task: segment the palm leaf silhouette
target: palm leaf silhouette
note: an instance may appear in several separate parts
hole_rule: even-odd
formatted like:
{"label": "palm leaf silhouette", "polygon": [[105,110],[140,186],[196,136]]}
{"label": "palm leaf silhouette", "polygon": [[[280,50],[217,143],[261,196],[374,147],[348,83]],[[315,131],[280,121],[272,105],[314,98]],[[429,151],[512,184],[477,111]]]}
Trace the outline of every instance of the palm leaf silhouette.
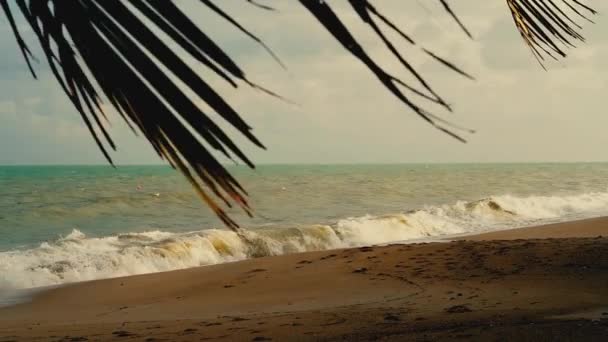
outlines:
{"label": "palm leaf silhouette", "polygon": [[[34,78],[36,74],[31,62],[34,57],[22,38],[13,14],[16,8],[22,13],[37,38],[49,66],[59,84],[83,120],[100,150],[109,162],[113,163],[108,150],[117,148],[104,124],[107,119],[102,106],[102,95],[113,106],[135,133],[142,133],[162,159],[183,173],[203,200],[229,228],[238,229],[237,223],[228,216],[219,201],[229,208],[235,203],[251,215],[246,191],[216,158],[213,151],[231,159],[240,161],[253,168],[253,164],[226,133],[168,76],[165,70],[187,87],[212,110],[255,145],[264,148],[263,144],[252,134],[251,128],[222,96],[204,79],[187,65],[167,44],[174,43],[220,78],[235,88],[242,85],[249,86],[275,97],[279,95],[253,82],[215,40],[204,32],[204,24],[196,24],[171,0],[15,0],[11,2],[0,0],[0,4],[12,29],[18,45]],[[454,130],[469,132],[424,109],[425,102],[431,102],[446,110],[452,109],[386,36],[384,30],[394,31],[409,45],[416,46],[431,59],[465,77],[473,78],[446,59],[420,46],[368,0],[348,0],[349,7],[381,40],[389,53],[395,57],[415,81],[405,82],[389,73],[373,59],[337,15],[330,1],[316,0],[299,0],[303,10],[307,11],[346,49],[366,66],[385,88],[409,109],[436,128],[464,142],[463,137]],[[504,0],[508,5],[517,28],[537,59],[564,57],[563,46],[572,46],[571,40],[584,40],[578,31],[581,27],[572,17],[588,19],[582,12],[596,13],[578,0]],[[200,6],[226,20],[259,44],[282,66],[280,59],[256,36],[221,8],[221,1],[200,0]],[[446,0],[437,0],[467,35],[472,36]],[[149,27],[149,22],[171,39],[165,42]],[[251,0],[244,2],[266,10],[274,10],[270,6]]]}

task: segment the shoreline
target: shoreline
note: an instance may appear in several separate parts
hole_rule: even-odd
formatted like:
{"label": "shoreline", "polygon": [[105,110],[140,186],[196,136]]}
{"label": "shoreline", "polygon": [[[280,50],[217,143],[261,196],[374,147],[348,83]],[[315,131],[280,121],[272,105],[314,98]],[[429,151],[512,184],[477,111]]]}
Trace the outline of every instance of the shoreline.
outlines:
{"label": "shoreline", "polygon": [[[493,229],[481,232],[472,232],[456,234],[452,234],[406,240],[400,240],[362,246],[358,246],[289,253],[264,257],[279,257],[287,255],[296,254],[353,249],[370,246],[375,247],[388,246],[398,244],[410,244],[447,243],[463,240],[511,239],[517,238],[518,231],[522,229],[530,230],[526,232],[527,238],[533,238],[533,233],[540,229],[540,236],[554,235],[558,234],[562,237],[596,237],[593,222],[607,218],[608,216],[594,217],[534,225],[499,229]],[[240,260],[230,261],[213,264],[156,272],[144,273],[121,276],[78,281],[27,288],[15,289],[11,289],[9,293],[0,296],[0,309],[26,303],[32,301],[36,295],[57,288],[95,281],[120,278],[126,278],[145,275],[179,271],[195,268],[222,265],[249,260],[258,259],[255,257]],[[569,224],[576,223],[581,225],[589,226],[586,230],[570,234],[559,228],[564,224]],[[557,228],[557,232],[549,230]]]}
{"label": "shoreline", "polygon": [[[68,284],[38,293],[28,302],[0,309],[0,340],[55,340],[59,337],[81,338],[102,340],[123,336],[138,340],[155,337],[171,340],[203,339],[282,340],[296,336],[301,340],[381,338],[399,340],[408,337],[454,338],[458,335],[497,334],[525,340],[538,334],[569,334],[576,340],[572,329],[574,325],[590,339],[608,336],[608,234],[608,217],[496,231],[458,237],[451,241],[400,244],[318,251],[259,258],[179,270]],[[492,321],[492,329],[483,329]]]}
{"label": "shoreline", "polygon": [[[452,241],[459,240],[469,240],[473,241],[494,240],[533,239],[562,238],[591,238],[600,236],[604,236],[608,237],[608,227],[606,227],[608,217],[603,216],[594,217],[569,221],[550,223],[514,228],[490,231],[458,237]],[[572,229],[575,225],[576,229]]]}

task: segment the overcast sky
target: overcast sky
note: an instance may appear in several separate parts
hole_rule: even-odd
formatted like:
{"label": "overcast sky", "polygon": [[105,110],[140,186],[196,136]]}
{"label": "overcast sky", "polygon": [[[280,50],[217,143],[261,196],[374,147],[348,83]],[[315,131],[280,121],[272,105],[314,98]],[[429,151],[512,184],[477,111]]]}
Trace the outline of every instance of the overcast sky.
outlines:
{"label": "overcast sky", "polygon": [[[232,91],[219,80],[213,82],[254,128],[254,133],[269,147],[266,152],[236,138],[256,163],[356,163],[562,161],[608,161],[608,119],[605,102],[608,92],[608,18],[601,14],[596,17],[596,25],[584,24],[588,42],[569,52],[567,60],[549,65],[548,73],[541,69],[521,40],[513,25],[504,0],[461,0],[451,2],[476,39],[470,41],[434,1],[374,0],[377,7],[422,45],[449,59],[476,77],[476,82],[459,76],[437,63],[416,55],[416,50],[394,35],[389,35],[404,55],[412,54],[414,63],[453,106],[456,112],[444,114],[447,119],[477,130],[465,145],[436,130],[418,118],[387,92],[363,65],[343,50],[337,43],[295,0],[265,1],[276,5],[278,12],[263,11],[240,0],[220,1],[226,10],[264,40],[288,66],[285,72],[264,51],[225,22],[211,15],[199,1],[181,0],[180,5],[238,61],[251,79],[298,103],[295,107],[245,87]],[[87,164],[104,163],[104,158],[42,61],[37,67],[40,81],[31,78],[3,15],[0,19],[0,88],[0,164]],[[114,118],[112,132],[119,146],[114,158],[121,164],[157,164],[161,162],[143,138],[134,137],[118,116]],[[338,13],[361,40],[368,51],[393,73],[407,78],[405,71],[384,48],[381,41],[344,6],[340,6]],[[608,2],[591,0],[590,4],[603,13],[608,13]],[[197,66],[209,81],[208,73]],[[339,6],[346,1],[332,0]]]}

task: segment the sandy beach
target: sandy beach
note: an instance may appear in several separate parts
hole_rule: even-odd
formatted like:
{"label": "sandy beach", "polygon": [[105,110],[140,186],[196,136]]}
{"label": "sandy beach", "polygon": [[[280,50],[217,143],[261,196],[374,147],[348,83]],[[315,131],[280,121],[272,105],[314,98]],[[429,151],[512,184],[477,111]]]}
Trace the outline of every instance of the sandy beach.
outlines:
{"label": "sandy beach", "polygon": [[608,66],[608,0],[386,1],[336,1],[0,0],[0,28],[4,65],[0,70],[0,329],[0,342],[161,341],[608,341],[608,174],[606,95]]}
{"label": "sandy beach", "polygon": [[31,302],[0,309],[0,341],[103,341],[107,340],[160,341],[223,340],[227,341],[390,340],[500,340],[547,341],[562,340],[599,341],[608,339],[608,217],[482,234],[443,243],[408,244],[314,252],[262,258],[176,271],[78,283],[39,293]]}

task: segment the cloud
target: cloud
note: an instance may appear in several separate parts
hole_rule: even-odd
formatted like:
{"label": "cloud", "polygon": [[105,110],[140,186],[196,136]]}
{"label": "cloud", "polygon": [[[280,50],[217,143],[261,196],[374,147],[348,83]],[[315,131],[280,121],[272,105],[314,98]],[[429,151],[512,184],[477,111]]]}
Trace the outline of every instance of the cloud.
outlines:
{"label": "cloud", "polygon": [[[277,2],[278,12],[269,13],[233,0],[221,2],[228,11],[267,43],[288,66],[286,72],[258,45],[223,20],[205,10],[198,2],[186,1],[179,2],[222,46],[229,50],[251,79],[298,103],[290,105],[243,85],[235,90],[193,61],[188,62],[214,84],[244,117],[267,147],[267,151],[256,148],[232,129],[222,124],[256,162],[431,162],[577,160],[606,160],[603,148],[608,140],[602,129],[608,122],[604,115],[602,99],[605,93],[608,49],[608,21],[598,18],[598,25],[584,25],[590,42],[571,52],[570,58],[545,72],[540,69],[514,29],[507,9],[501,1],[454,2],[454,8],[475,36],[474,40],[467,39],[450,17],[435,5],[397,2],[377,2],[377,7],[426,47],[454,62],[476,76],[477,81],[469,81],[419,54],[417,50],[393,34],[388,34],[401,52],[409,56],[437,90],[453,104],[456,113],[437,112],[449,119],[478,130],[467,144],[462,144],[432,128],[394,98],[362,64],[350,55],[307,13],[295,2]],[[0,145],[13,147],[0,149],[0,163],[64,162],[103,163],[103,158],[51,75],[42,71],[41,80],[33,83],[22,63],[19,73],[0,69],[0,86],[7,91],[0,95]],[[344,9],[347,3],[336,1],[338,13],[363,42],[367,50],[394,74],[409,79],[404,69],[366,25]],[[111,130],[121,150],[114,155],[119,162],[158,163],[158,159],[142,138],[135,138],[115,114]],[[0,40],[0,48],[17,61],[21,57],[12,40]],[[608,9],[608,5],[600,4],[598,9]]]}

